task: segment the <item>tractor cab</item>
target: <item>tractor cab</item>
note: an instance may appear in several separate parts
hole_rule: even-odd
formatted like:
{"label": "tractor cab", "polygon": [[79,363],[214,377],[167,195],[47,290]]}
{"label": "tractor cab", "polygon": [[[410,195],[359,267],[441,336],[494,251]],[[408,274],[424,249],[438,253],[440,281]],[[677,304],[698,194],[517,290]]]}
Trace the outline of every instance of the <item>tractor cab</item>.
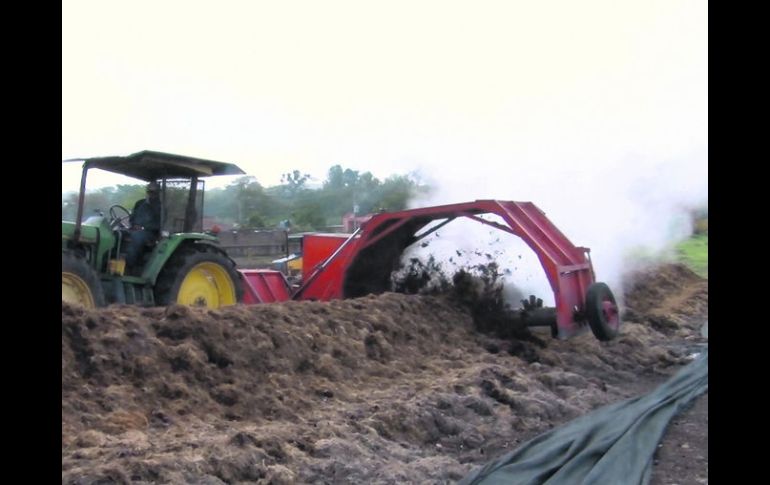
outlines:
{"label": "tractor cab", "polygon": [[[238,282],[228,281],[237,278],[233,263],[219,246],[216,237],[202,231],[205,177],[245,174],[240,168],[233,164],[152,151],[143,151],[127,156],[100,157],[66,161],[82,161],[82,173],[77,205],[77,214],[74,221],[62,221],[63,299],[82,300],[88,286],[102,286],[97,290],[91,291],[92,307],[103,303],[135,303],[148,305],[174,301],[219,306],[220,300],[234,304],[240,290]],[[126,273],[126,253],[132,237],[138,237],[130,226],[131,211],[136,200],[130,202],[130,208],[117,204],[84,219],[86,183],[90,169],[98,169],[129,177],[144,185],[157,185],[160,210],[160,230],[142,242],[139,261],[130,273]],[[202,266],[209,272],[217,273],[220,285],[230,286],[224,299],[217,288],[204,295],[197,294],[193,284],[179,296],[177,273],[190,270],[184,264],[194,256],[201,260],[203,254],[203,260],[212,260]],[[65,271],[65,260],[79,269],[77,274]],[[210,274],[202,274],[198,274],[204,287]],[[86,279],[84,267],[93,272],[93,276]],[[98,280],[98,284],[87,284],[85,280]]]}
{"label": "tractor cab", "polygon": [[134,204],[130,209],[121,205],[112,205],[109,209],[108,223],[114,234],[116,240],[113,249],[118,260],[124,260],[133,239],[142,237],[140,244],[141,260],[140,264],[131,270],[141,273],[152,250],[158,243],[174,234],[193,233],[202,233],[203,199],[205,184],[204,180],[169,178],[161,178],[156,180],[151,180],[147,185],[147,196],[145,204],[150,205],[157,214],[159,228],[145,231],[133,214]]}

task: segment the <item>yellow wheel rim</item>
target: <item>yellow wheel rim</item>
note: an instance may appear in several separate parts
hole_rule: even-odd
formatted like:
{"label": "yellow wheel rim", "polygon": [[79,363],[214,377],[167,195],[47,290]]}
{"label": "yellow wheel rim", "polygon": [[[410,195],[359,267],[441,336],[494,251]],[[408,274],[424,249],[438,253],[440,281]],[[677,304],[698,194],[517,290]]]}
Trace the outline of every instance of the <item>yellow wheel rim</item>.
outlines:
{"label": "yellow wheel rim", "polygon": [[215,308],[226,305],[232,305],[236,303],[235,286],[228,272],[219,264],[208,262],[204,262],[196,265],[188,272],[181,284],[177,298],[177,303],[185,305],[200,306]]}
{"label": "yellow wheel rim", "polygon": [[66,272],[62,272],[62,300],[71,303],[79,304],[87,308],[96,308],[94,297],[87,283],[80,277],[74,273]]}

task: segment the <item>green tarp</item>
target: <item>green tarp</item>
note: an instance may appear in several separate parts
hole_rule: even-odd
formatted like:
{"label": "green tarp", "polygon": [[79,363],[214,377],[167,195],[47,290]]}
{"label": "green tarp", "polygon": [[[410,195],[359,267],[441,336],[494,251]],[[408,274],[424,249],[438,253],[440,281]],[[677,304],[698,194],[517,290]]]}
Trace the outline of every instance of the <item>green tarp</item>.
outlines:
{"label": "green tarp", "polygon": [[603,407],[528,441],[518,448],[472,472],[461,481],[460,485],[527,484],[647,484],[650,478],[653,455],[671,419],[701,394],[708,390],[708,346],[698,357],[651,393]]}

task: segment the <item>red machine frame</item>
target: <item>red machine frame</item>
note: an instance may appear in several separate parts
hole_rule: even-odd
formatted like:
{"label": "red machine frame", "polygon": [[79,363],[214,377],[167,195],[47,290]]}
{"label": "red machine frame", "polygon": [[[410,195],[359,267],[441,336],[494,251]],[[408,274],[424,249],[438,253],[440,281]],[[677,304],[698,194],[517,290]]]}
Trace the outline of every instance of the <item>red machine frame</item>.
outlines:
{"label": "red machine frame", "polygon": [[[411,245],[459,217],[464,217],[520,237],[536,254],[544,269],[555,297],[555,316],[549,324],[555,337],[566,338],[584,332],[589,322],[597,337],[607,340],[614,337],[620,324],[618,309],[611,291],[604,283],[596,283],[588,248],[574,246],[561,231],[552,224],[538,207],[531,202],[522,202],[491,200],[478,200],[470,202],[375,214],[350,236],[339,235],[323,242],[323,256],[313,255],[313,242],[305,240],[304,250],[310,257],[303,271],[303,283],[290,297],[296,300],[325,300],[356,297],[387,291],[391,273],[398,268],[403,251]],[[507,225],[481,218],[486,214],[497,214]],[[443,219],[441,223],[418,235],[419,231],[432,222]]]}

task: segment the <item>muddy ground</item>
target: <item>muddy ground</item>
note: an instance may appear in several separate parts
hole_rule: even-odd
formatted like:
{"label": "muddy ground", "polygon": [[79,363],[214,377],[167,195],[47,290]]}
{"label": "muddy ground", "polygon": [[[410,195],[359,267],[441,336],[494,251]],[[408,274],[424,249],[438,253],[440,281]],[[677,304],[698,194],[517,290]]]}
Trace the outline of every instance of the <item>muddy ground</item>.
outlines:
{"label": "muddy ground", "polygon": [[[149,309],[118,305],[91,311],[62,303],[62,483],[357,483],[454,483],[473,469],[538,434],[603,405],[647,392],[687,363],[707,341],[699,332],[708,315],[708,282],[680,265],[668,265],[637,274],[625,287],[624,324],[620,337],[608,343],[598,342],[590,332],[565,341],[552,340],[547,332],[520,339],[501,339],[477,331],[468,309],[447,297],[389,293],[343,301],[240,306],[211,310],[175,306]],[[671,426],[657,455],[653,483],[708,483],[707,394]]]}

